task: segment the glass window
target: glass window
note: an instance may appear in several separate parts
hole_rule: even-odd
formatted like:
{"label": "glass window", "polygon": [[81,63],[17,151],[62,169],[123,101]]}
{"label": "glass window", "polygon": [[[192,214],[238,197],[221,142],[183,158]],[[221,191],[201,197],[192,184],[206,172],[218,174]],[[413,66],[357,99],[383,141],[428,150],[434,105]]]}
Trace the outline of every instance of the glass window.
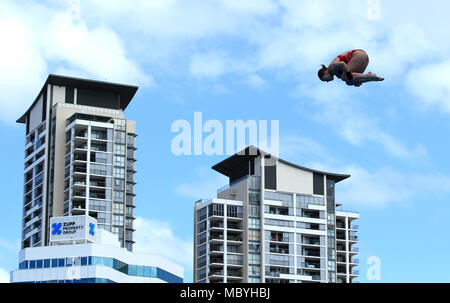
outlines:
{"label": "glass window", "polygon": [[119,168],[115,167],[114,172],[114,177],[117,178],[124,178],[125,176],[125,169],[123,168]]}
{"label": "glass window", "polygon": [[113,200],[116,201],[123,202],[124,200],[124,192],[122,191],[114,191],[113,194]]}
{"label": "glass window", "polygon": [[65,265],[65,259],[64,258],[60,258],[59,260],[58,258],[58,267],[64,267]]}
{"label": "glass window", "polygon": [[36,263],[36,268],[42,268],[43,266],[43,260],[37,260]]}
{"label": "glass window", "polygon": [[143,273],[144,277],[151,277],[151,267],[148,266],[144,266],[144,270]]}
{"label": "glass window", "polygon": [[118,155],[125,155],[125,145],[121,144],[115,144],[114,147],[114,153]]}
{"label": "glass window", "polygon": [[114,205],[113,212],[116,213],[123,214],[124,210],[124,205],[120,203],[114,203]]}
{"label": "glass window", "polygon": [[113,268],[113,259],[111,258],[103,258],[103,263],[105,266]]}
{"label": "glass window", "polygon": [[124,220],[122,215],[114,215],[113,218],[113,224],[115,225],[119,225],[123,226],[123,224]]}
{"label": "glass window", "polygon": [[32,269],[36,268],[36,261],[35,260],[31,260],[30,263],[30,269]]}
{"label": "glass window", "polygon": [[87,265],[87,257],[81,257],[81,266],[83,266]]}
{"label": "glass window", "polygon": [[128,274],[134,276],[138,275],[137,274],[137,266],[135,265],[128,265]]}
{"label": "glass window", "polygon": [[144,276],[144,266],[137,266],[137,276]]}
{"label": "glass window", "polygon": [[117,131],[116,129],[115,134],[115,139],[116,143],[125,143],[125,132],[121,131]]}
{"label": "glass window", "polygon": [[50,259],[45,259],[44,262],[44,268],[49,268],[50,266]]}
{"label": "glass window", "polygon": [[117,166],[123,166],[121,167],[125,166],[125,157],[121,156],[114,156],[114,165]]}

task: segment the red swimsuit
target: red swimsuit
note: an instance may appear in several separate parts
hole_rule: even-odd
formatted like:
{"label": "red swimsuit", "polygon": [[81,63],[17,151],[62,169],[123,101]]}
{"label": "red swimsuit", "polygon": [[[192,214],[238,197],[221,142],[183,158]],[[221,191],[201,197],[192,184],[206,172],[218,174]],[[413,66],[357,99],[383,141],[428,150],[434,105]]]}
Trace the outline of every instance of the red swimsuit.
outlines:
{"label": "red swimsuit", "polygon": [[348,64],[352,57],[354,52],[358,50],[347,51],[344,55],[339,55],[338,57],[340,61],[345,63]]}

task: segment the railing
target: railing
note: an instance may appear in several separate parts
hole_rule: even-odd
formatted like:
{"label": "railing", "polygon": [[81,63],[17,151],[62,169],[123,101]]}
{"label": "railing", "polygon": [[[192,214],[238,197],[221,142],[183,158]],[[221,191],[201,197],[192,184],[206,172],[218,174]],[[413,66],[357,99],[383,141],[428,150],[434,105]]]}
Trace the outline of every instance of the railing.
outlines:
{"label": "railing", "polygon": [[213,263],[223,264],[223,259],[221,258],[211,258],[210,261],[211,265]]}
{"label": "railing", "polygon": [[224,247],[222,246],[211,246],[210,249],[211,252],[224,252]]}
{"label": "railing", "polygon": [[355,211],[348,210],[342,209],[342,206],[337,206],[336,209],[337,211],[344,212],[355,213],[359,214],[359,212]]}
{"label": "railing", "polygon": [[241,230],[241,228],[239,224],[235,224],[227,223],[227,227],[228,229],[232,229]]}
{"label": "railing", "polygon": [[229,236],[228,234],[227,239],[227,240],[232,241],[242,242],[242,237],[234,236]]}
{"label": "railing", "polygon": [[320,241],[302,240],[304,241],[300,242],[303,244],[312,245],[320,245]]}
{"label": "railing", "polygon": [[232,186],[248,178],[248,175],[246,175],[222,187],[217,190],[217,194],[218,194],[228,189]]}
{"label": "railing", "polygon": [[213,228],[223,228],[224,226],[225,225],[221,222],[213,222],[215,221],[211,222],[210,227]]}

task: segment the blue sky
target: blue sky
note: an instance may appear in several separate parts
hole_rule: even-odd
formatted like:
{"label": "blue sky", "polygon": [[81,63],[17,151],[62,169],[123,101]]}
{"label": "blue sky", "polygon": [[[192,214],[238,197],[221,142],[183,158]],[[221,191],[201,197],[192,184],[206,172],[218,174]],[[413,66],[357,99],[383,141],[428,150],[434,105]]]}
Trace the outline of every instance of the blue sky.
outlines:
{"label": "blue sky", "polygon": [[[182,118],[193,124],[194,112],[202,112],[204,120],[278,120],[280,125],[280,157],[303,166],[351,174],[351,178],[337,185],[337,199],[346,209],[360,211],[360,282],[366,282],[367,258],[375,255],[381,259],[381,282],[448,282],[450,263],[449,221],[450,163],[447,158],[450,148],[446,138],[450,125],[450,37],[448,15],[450,4],[447,0],[415,1],[306,1],[272,0],[250,1],[227,0],[203,1],[190,0],[114,1],[99,0],[87,1],[7,1],[0,2],[0,35],[5,42],[0,49],[0,135],[5,143],[0,152],[3,162],[0,177],[3,211],[0,216],[0,280],[8,280],[8,272],[17,266],[20,233],[24,127],[14,122],[30,105],[49,73],[69,75],[139,85],[139,91],[125,113],[128,119],[137,121],[137,166],[136,250],[161,254],[183,265],[186,270],[186,281],[192,281],[193,202],[200,198],[209,198],[228,181],[209,168],[226,156],[174,156],[170,144],[176,134],[170,131],[173,122]],[[365,49],[371,58],[368,70],[385,78],[385,82],[365,84],[359,88],[347,87],[342,81],[320,82],[316,75],[321,63],[328,64],[341,52],[357,48]],[[379,9],[371,7],[374,2],[380,4]]]}

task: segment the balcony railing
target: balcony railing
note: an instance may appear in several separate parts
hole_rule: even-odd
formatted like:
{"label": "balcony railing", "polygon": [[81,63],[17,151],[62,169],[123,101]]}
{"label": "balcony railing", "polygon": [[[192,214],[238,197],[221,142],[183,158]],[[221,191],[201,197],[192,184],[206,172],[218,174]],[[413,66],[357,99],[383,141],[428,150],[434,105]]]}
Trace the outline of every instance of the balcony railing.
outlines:
{"label": "balcony railing", "polygon": [[218,194],[228,189],[235,184],[236,184],[248,178],[248,175],[246,175],[222,187],[217,190],[217,194]]}
{"label": "balcony railing", "polygon": [[349,240],[352,241],[358,241],[358,236],[349,236]]}

